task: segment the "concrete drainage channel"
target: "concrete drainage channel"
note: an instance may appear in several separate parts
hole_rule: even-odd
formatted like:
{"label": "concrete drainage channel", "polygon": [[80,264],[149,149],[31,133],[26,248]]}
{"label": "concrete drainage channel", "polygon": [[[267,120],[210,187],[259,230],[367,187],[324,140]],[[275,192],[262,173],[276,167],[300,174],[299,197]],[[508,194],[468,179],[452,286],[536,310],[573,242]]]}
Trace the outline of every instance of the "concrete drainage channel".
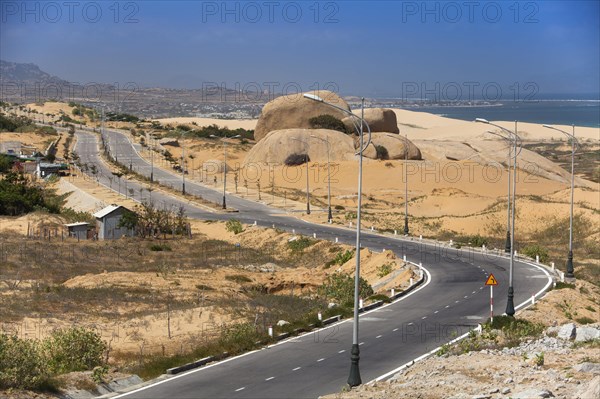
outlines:
{"label": "concrete drainage channel", "polygon": [[[165,370],[168,375],[174,375],[201,367],[213,362],[218,362],[228,357],[230,353],[224,352],[223,354],[215,356],[206,357],[184,365]],[[278,342],[293,336],[298,336],[303,333],[308,333],[313,332],[317,328],[316,324],[309,324],[307,329],[297,329],[292,332],[283,333],[273,337],[276,342]],[[426,281],[426,273],[421,273],[420,279],[406,289],[391,296],[390,299],[393,302],[403,297],[414,290]],[[359,308],[359,313],[363,313],[377,308],[383,306],[385,302],[380,300]],[[322,328],[343,320],[341,314],[322,320]],[[262,341],[257,344],[264,345],[268,345],[268,342],[262,342]]]}

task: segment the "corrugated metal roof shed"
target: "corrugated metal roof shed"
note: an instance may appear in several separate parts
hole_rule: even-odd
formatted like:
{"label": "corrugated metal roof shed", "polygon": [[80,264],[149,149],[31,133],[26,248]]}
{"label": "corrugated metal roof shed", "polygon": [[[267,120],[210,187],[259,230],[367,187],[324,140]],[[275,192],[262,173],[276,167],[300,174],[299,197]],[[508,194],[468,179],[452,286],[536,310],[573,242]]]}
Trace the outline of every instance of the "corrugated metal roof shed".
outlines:
{"label": "corrugated metal roof shed", "polygon": [[112,204],[114,205],[110,205],[99,211],[95,213],[94,214],[93,216],[99,219],[103,218],[104,217],[118,209],[122,207],[122,206]]}

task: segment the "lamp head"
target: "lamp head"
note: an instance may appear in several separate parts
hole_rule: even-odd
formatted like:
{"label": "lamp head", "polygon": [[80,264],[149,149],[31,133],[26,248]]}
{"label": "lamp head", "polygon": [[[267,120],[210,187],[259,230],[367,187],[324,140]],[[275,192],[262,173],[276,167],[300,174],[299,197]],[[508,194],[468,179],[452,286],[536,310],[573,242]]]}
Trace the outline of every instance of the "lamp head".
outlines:
{"label": "lamp head", "polygon": [[543,127],[547,128],[554,129],[554,127],[550,125],[544,124],[543,123]]}
{"label": "lamp head", "polygon": [[475,122],[486,123],[484,124],[489,124],[489,121],[485,119],[481,118],[477,118],[476,117]]}
{"label": "lamp head", "polygon": [[315,101],[322,102],[324,101],[320,96],[313,94],[308,93],[304,93],[303,96],[304,97]]}

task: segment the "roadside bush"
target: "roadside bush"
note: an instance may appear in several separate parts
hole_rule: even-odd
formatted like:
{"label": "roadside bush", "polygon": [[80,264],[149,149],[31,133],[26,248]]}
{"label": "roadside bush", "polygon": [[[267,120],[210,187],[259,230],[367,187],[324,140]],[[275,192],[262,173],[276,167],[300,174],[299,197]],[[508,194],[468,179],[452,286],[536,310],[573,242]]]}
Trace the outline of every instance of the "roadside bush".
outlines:
{"label": "roadside bush", "polygon": [[[344,306],[347,305],[352,304],[354,299],[354,278],[348,275],[340,273],[335,273],[328,276],[326,280],[320,288],[320,293],[326,297],[334,299]],[[360,277],[359,284],[359,294],[361,298],[367,298],[373,295],[374,291],[367,281]]]}
{"label": "roadside bush", "polygon": [[301,165],[307,162],[310,162],[310,157],[306,154],[291,154],[284,161],[285,165],[290,166],[296,166]]}
{"label": "roadside bush", "polygon": [[535,259],[537,254],[539,257],[540,262],[545,263],[548,261],[549,257],[548,252],[545,248],[540,246],[537,244],[531,244],[533,245],[528,245],[524,247],[521,249],[521,253],[525,255]]}
{"label": "roadside bush", "polygon": [[347,250],[344,252],[339,252],[336,256],[334,260],[334,263],[340,265],[340,266],[344,264],[350,260],[353,256],[355,251]]}
{"label": "roadside bush", "polygon": [[24,340],[14,336],[10,336],[2,334],[0,337],[0,389],[12,388],[25,389],[39,389],[46,384],[49,378],[49,372],[39,349],[40,343],[36,340]]}
{"label": "roadside bush", "polygon": [[43,341],[43,349],[46,355],[49,371],[56,374],[61,374],[76,371],[90,370],[97,366],[102,365],[103,361],[103,354],[106,349],[106,344],[101,338],[100,334],[92,330],[81,327],[73,327],[75,328],[63,329],[54,331],[50,337]]}
{"label": "roadside bush", "polygon": [[240,221],[239,221],[235,219],[232,219],[226,222],[226,230],[235,234],[236,235],[244,231],[243,227]]}
{"label": "roadside bush", "polygon": [[306,237],[301,237],[293,241],[289,241],[287,244],[289,249],[294,253],[299,253],[304,252],[302,251],[315,243],[315,241]]}
{"label": "roadside bush", "polygon": [[346,127],[343,122],[339,119],[331,115],[327,114],[323,114],[316,117],[309,118],[309,123],[312,129],[326,129],[339,131],[348,134]]}
{"label": "roadside bush", "polygon": [[481,247],[484,245],[488,246],[488,240],[484,237],[478,234],[473,236],[469,237],[468,241],[472,247]]}
{"label": "roadside bush", "polygon": [[249,323],[240,323],[227,327],[222,333],[219,339],[219,344],[230,354],[236,354],[253,349],[258,345],[256,343],[265,337],[257,331],[253,324]]}
{"label": "roadside bush", "polygon": [[377,268],[377,274],[380,278],[384,277],[388,275],[392,272],[392,263],[385,263]]}

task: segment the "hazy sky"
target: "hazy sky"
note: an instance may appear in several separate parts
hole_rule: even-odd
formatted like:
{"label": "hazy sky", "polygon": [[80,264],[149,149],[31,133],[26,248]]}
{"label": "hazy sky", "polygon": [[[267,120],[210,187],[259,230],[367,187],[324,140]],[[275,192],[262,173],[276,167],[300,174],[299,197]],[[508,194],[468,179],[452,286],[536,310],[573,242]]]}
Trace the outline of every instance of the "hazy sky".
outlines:
{"label": "hazy sky", "polygon": [[276,93],[330,87],[343,94],[417,97],[436,91],[441,97],[467,99],[468,95],[493,97],[499,89],[504,96],[558,93],[598,93],[600,89],[600,10],[598,1],[535,1],[531,2],[495,1],[418,2],[306,1],[206,2],[196,1],[70,2],[11,1],[1,0],[0,58],[7,61],[36,63],[47,72],[65,79],[82,83],[98,82],[181,88],[196,88],[226,81],[228,87],[253,88],[257,86]]}

